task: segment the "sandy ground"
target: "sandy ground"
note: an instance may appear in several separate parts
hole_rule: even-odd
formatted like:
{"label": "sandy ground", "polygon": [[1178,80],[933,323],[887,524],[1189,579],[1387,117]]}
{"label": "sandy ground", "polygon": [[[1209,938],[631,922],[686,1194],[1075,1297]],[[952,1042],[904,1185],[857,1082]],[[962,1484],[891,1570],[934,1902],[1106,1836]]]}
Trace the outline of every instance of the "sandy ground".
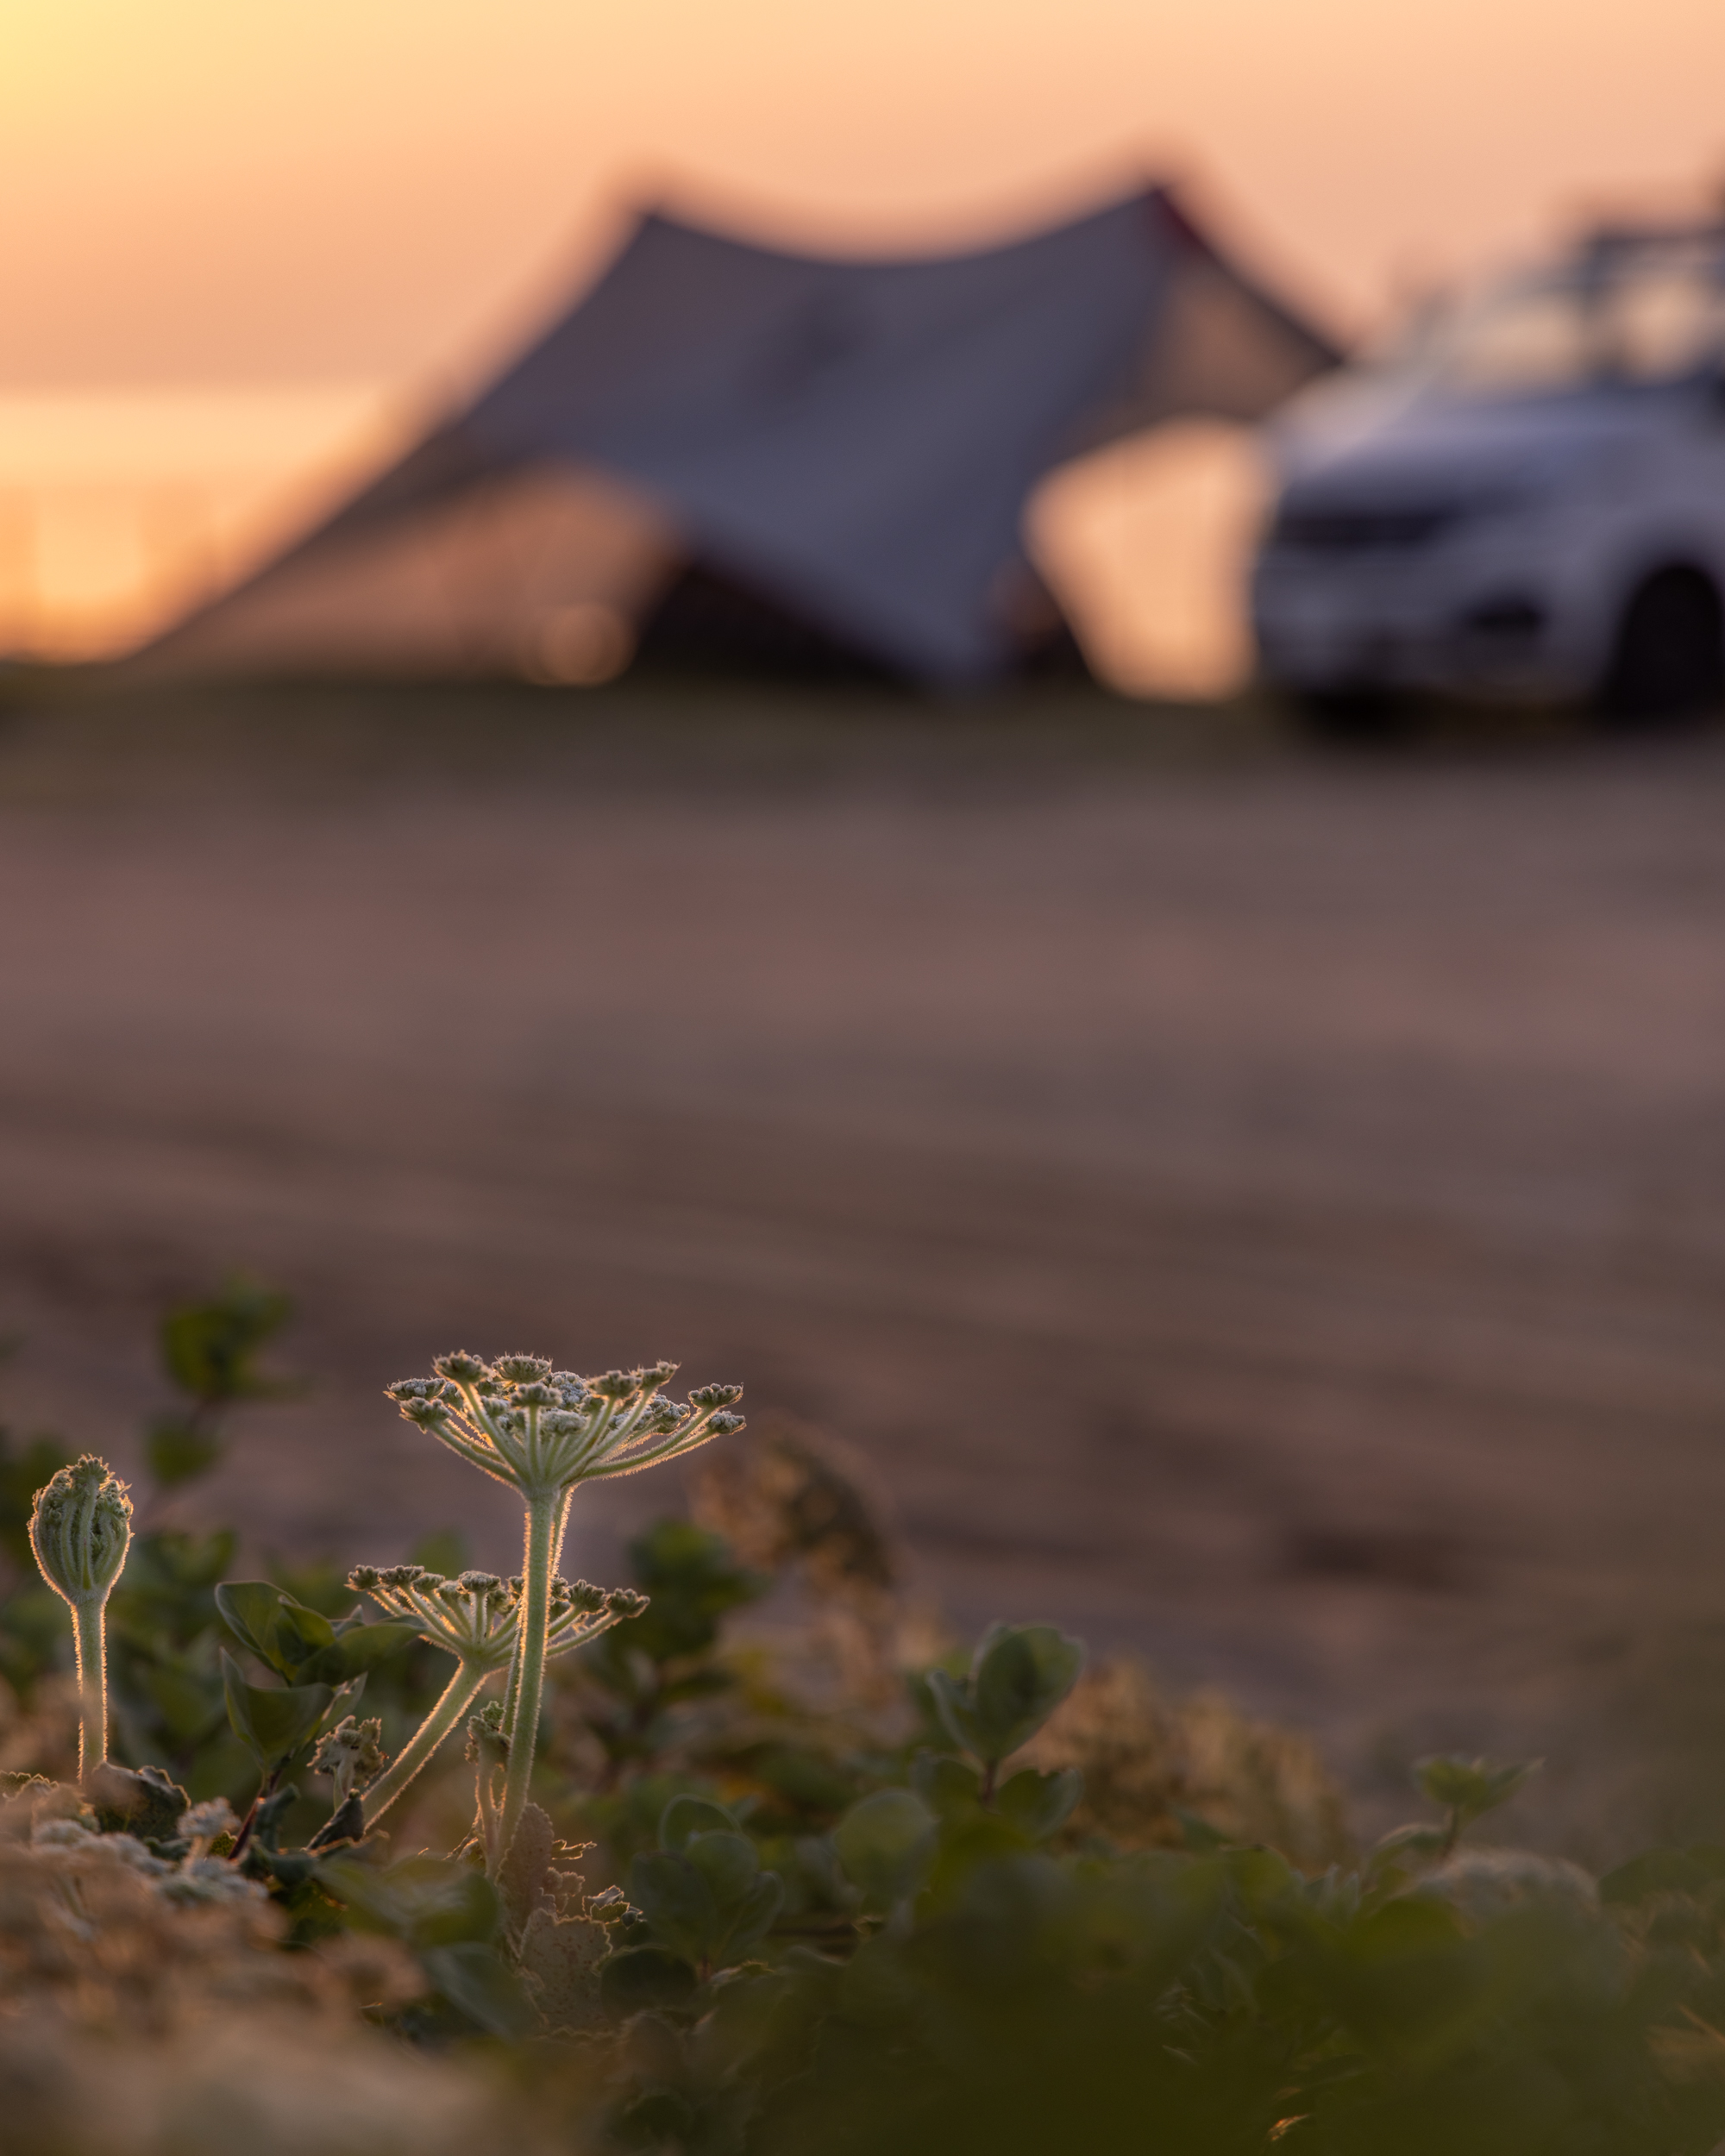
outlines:
{"label": "sandy ground", "polygon": [[[510,1502],[401,1425],[377,1388],[448,1344],[533,1348],[584,1368],[668,1354],[851,1438],[891,1490],[923,1580],[963,1621],[1046,1615],[1320,1730],[1371,1802],[1427,1745],[1547,1749],[1541,1830],[1608,1839],[1667,1812],[1725,1834],[1725,738],[1607,745],[1557,736],[1350,757],[1300,749],[1247,711],[1208,718],[1087,704],[941,711],[637,692],[596,698],[229,697],[158,704],[23,699],[0,734],[0,1323],[24,1338],[5,1384],[14,1421],[47,1421],[124,1459],[152,1406],[149,1318],[164,1297],[240,1262],[292,1288],[303,1313],[282,1354],[316,1381],[304,1401],[254,1411],[232,1463],[189,1509],[242,1515],[256,1543],[392,1557],[419,1529],[460,1521],[487,1559],[510,1555]],[[671,1495],[643,1478],[585,1500],[574,1560],[602,1576],[620,1532]],[[1630,1772],[1631,1741],[1675,1764]]]}

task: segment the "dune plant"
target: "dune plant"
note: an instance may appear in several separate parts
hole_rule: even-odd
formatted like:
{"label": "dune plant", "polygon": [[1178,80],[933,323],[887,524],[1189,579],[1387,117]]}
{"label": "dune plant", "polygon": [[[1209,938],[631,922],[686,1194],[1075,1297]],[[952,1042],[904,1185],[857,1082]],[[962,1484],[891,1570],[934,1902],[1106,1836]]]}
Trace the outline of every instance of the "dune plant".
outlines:
{"label": "dune plant", "polygon": [[505,1858],[529,1797],[552,1618],[552,1589],[574,1489],[580,1482],[612,1479],[670,1460],[743,1425],[732,1408],[742,1388],[724,1383],[698,1388],[685,1403],[672,1400],[662,1390],[677,1368],[669,1362],[587,1378],[554,1369],[547,1357],[509,1354],[490,1364],[476,1355],[460,1351],[437,1358],[431,1377],[405,1380],[388,1388],[405,1417],[486,1474],[517,1490],[524,1505],[523,1586],[517,1643],[510,1683],[503,1797],[487,1865],[493,1877]]}
{"label": "dune plant", "polygon": [[109,1596],[124,1565],[130,1540],[132,1504],[126,1487],[99,1457],[85,1454],[72,1465],[60,1469],[35,1495],[29,1526],[30,1543],[45,1582],[66,1601],[72,1612],[79,1693],[79,1776],[85,1781],[107,1759],[108,1729],[104,1614]]}
{"label": "dune plant", "polygon": [[[450,1580],[417,1564],[390,1568],[356,1567],[348,1582],[395,1618],[417,1622],[421,1639],[456,1656],[457,1666],[442,1694],[386,1772],[364,1792],[367,1825],[375,1824],[468,1714],[488,1677],[515,1662],[524,1582],[471,1570]],[[549,1625],[545,1650],[548,1660],[571,1651],[646,1608],[646,1597],[630,1589],[608,1590],[553,1577],[549,1592]]]}

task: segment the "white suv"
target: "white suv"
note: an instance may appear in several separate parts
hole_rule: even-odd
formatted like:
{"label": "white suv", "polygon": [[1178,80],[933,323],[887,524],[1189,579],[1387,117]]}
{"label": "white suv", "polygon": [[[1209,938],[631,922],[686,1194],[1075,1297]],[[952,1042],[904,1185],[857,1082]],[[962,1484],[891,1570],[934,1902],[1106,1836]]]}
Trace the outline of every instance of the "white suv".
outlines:
{"label": "white suv", "polygon": [[1283,485],[1252,578],[1254,623],[1265,676],[1339,718],[1401,688],[1590,700],[1628,717],[1710,707],[1725,691],[1725,229],[1603,232],[1559,264],[1513,278],[1428,317],[1396,350],[1320,382],[1287,406],[1270,436]]}

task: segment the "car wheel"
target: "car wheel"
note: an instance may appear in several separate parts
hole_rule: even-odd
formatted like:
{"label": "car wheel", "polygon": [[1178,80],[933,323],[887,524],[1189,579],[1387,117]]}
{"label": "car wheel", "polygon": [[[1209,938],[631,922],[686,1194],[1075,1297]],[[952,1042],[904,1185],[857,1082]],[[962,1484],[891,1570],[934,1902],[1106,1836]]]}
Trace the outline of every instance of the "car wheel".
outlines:
{"label": "car wheel", "polygon": [[1607,716],[1622,723],[1693,715],[1715,708],[1725,696],[1725,617],[1717,589],[1705,574],[1695,569],[1672,567],[1651,576],[1635,591],[1624,611],[1602,699]]}

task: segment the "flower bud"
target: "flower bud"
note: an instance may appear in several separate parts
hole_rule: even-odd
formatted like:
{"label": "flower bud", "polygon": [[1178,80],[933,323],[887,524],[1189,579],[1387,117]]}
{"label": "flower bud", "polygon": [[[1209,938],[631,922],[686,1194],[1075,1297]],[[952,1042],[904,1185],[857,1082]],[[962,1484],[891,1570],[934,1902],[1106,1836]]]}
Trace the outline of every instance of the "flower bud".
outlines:
{"label": "flower bud", "polygon": [[337,1808],[357,1788],[361,1788],[380,1774],[388,1762],[381,1746],[381,1719],[360,1720],[348,1714],[324,1735],[311,1759],[312,1771],[330,1775],[335,1783]]}
{"label": "flower bud", "polygon": [[433,1368],[437,1375],[457,1383],[474,1383],[491,1377],[492,1372],[482,1358],[466,1351],[456,1351],[435,1358]]}
{"label": "flower bud", "polygon": [[489,1768],[507,1763],[511,1742],[509,1733],[503,1727],[504,1708],[501,1702],[491,1701],[480,1713],[470,1717],[467,1726],[467,1742],[465,1755],[467,1762]]}
{"label": "flower bud", "polygon": [[548,1377],[552,1367],[549,1358],[527,1355],[509,1355],[499,1357],[494,1366],[495,1375],[511,1384],[534,1384]]}
{"label": "flower bud", "polygon": [[693,1390],[689,1395],[692,1406],[702,1409],[715,1409],[729,1407],[742,1396],[743,1388],[739,1384],[710,1384]]}
{"label": "flower bud", "polygon": [[104,1461],[87,1454],[72,1466],[61,1468],[35,1495],[29,1526],[30,1541],[41,1572],[47,1583],[72,1604],[105,1598],[124,1565],[130,1537],[131,1503],[126,1485],[115,1477]]}

